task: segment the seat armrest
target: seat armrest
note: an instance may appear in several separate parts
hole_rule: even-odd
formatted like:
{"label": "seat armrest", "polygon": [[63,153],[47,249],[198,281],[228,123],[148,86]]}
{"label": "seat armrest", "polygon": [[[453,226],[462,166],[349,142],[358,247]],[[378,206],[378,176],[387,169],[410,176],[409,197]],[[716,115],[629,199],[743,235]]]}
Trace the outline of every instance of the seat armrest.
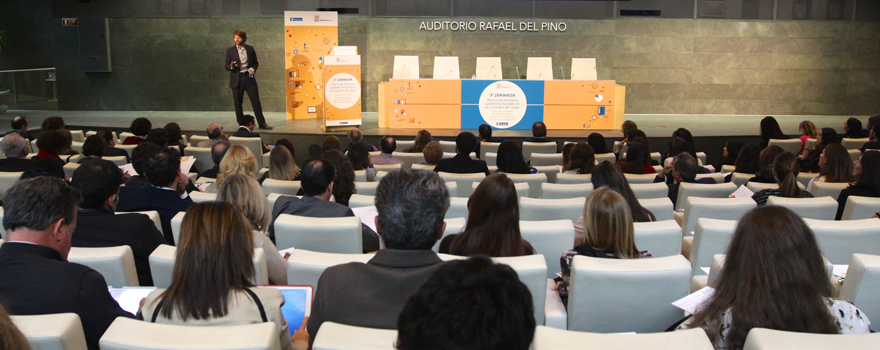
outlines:
{"label": "seat armrest", "polygon": [[547,289],[545,301],[545,326],[564,330],[567,329],[567,312],[565,306],[557,292],[553,289],[557,283],[552,279],[547,279]]}

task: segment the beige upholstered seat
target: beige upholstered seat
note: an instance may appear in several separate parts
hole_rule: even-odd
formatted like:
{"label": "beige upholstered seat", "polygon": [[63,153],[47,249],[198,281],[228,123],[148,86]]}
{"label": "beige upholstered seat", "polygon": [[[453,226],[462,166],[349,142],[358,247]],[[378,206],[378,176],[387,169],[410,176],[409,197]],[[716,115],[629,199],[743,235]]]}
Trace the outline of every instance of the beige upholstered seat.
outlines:
{"label": "beige upholstered seat", "polygon": [[139,211],[137,212],[116,212],[115,214],[119,215],[120,214],[126,214],[135,213],[147,215],[153,222],[157,229],[164,234],[164,231],[162,227],[161,219],[157,211]]}
{"label": "beige upholstered seat", "polygon": [[833,334],[820,334],[802,333],[781,331],[762,328],[754,328],[748,333],[742,350],[813,350],[836,349],[877,349],[877,344],[880,344],[880,334],[849,334],[845,335]]}
{"label": "beige upholstered seat", "polygon": [[358,194],[353,194],[349,200],[349,207],[354,208],[374,206],[375,204],[375,196],[362,195]]}
{"label": "beige upholstered seat", "polygon": [[627,180],[631,184],[642,184],[653,183],[655,178],[656,178],[656,174],[624,174]]}
{"label": "beige upholstered seat", "polygon": [[65,176],[71,179],[73,178],[73,175],[76,169],[77,169],[82,165],[80,164],[72,161],[63,165],[63,170],[65,174]]}
{"label": "beige upholstered seat", "polygon": [[848,196],[846,204],[841,219],[844,220],[848,220],[870,218],[874,216],[877,211],[880,211],[880,198],[856,196]]}
{"label": "beige upholstered seat", "polygon": [[87,266],[102,274],[108,286],[119,288],[126,286],[139,286],[138,278],[132,250],[128,245],[123,246],[91,248],[72,247],[69,252],[68,261]]}
{"label": "beige upholstered seat", "polygon": [[509,178],[515,183],[528,183],[529,187],[529,198],[540,198],[541,192],[541,185],[548,182],[546,174],[516,174],[504,173]]}
{"label": "beige upholstered seat", "polygon": [[312,350],[394,350],[398,335],[397,330],[377,329],[345,325],[333,322],[323,322],[314,339]]}
{"label": "beige upholstered seat", "polygon": [[522,144],[522,153],[528,162],[531,158],[531,154],[536,153],[541,153],[545,154],[557,152],[557,146],[556,142],[531,142],[524,141]]}
{"label": "beige upholstered seat", "polygon": [[264,167],[262,155],[263,151],[262,141],[260,137],[241,137],[229,136],[228,141],[233,145],[241,145],[249,149],[254,156],[257,162],[257,169],[260,169]]}
{"label": "beige upholstered seat", "polygon": [[645,222],[638,222],[634,223],[634,237],[636,245],[639,250],[647,250],[651,252],[654,257],[659,257],[675,255],[680,253],[682,233],[680,226],[673,220],[663,220],[665,221]]}
{"label": "beige upholstered seat", "polygon": [[560,256],[566,251],[572,249],[574,240],[574,230],[573,223],[569,220],[552,220],[550,221],[519,221],[520,229],[522,238],[529,242],[535,250],[537,254],[543,255],[547,268],[547,278],[553,278],[555,274],[560,269],[559,262]]}
{"label": "beige upholstered seat", "polygon": [[875,320],[880,319],[880,288],[880,255],[857,254],[853,254],[848,267],[846,275],[846,279],[840,291],[840,299],[851,301],[860,309],[863,314],[867,315],[869,320]]}
{"label": "beige upholstered seat", "polygon": [[731,181],[729,182],[735,184],[737,187],[748,184],[750,178],[755,177],[755,174],[733,172],[731,176]]}
{"label": "beige upholstered seat", "polygon": [[482,159],[483,160],[487,163],[487,166],[497,166],[497,153],[491,152],[485,152]]}
{"label": "beige upholstered seat", "polygon": [[266,193],[277,193],[283,195],[287,195],[294,196],[298,193],[302,186],[300,181],[294,181],[278,180],[266,178],[262,183],[262,187]]}
{"label": "beige upholstered seat", "polygon": [[603,154],[596,154],[595,156],[596,160],[596,164],[602,163],[604,161],[608,161],[612,163],[616,163],[616,156],[612,153],[607,153]]}
{"label": "beige upholstered seat", "polygon": [[411,168],[414,169],[424,170],[431,171],[436,167],[436,165],[426,164],[421,164],[415,163],[411,165]]}
{"label": "beige upholstered seat", "polygon": [[806,219],[804,220],[813,232],[824,256],[834,264],[848,264],[853,254],[878,254],[880,250],[880,227],[877,223],[877,219],[847,220],[843,221]]}
{"label": "beige upholstered seat", "polygon": [[444,219],[458,218],[462,218],[466,219],[468,216],[469,210],[468,212],[467,204],[468,198],[456,197],[450,197],[450,206],[445,215]]}
{"label": "beige upholstered seat", "polygon": [[182,225],[182,221],[186,213],[187,212],[180,212],[172,218],[170,222],[172,230],[172,235],[175,243],[180,241],[180,234]]}
{"label": "beige upholstered seat", "polygon": [[537,255],[531,255],[515,257],[500,257],[492,258],[494,263],[508,265],[516,272],[520,280],[529,290],[532,296],[535,319],[537,324],[544,324],[544,311],[546,292],[547,277],[549,269],[545,262],[545,258],[539,254]]}
{"label": "beige upholstered seat", "polygon": [[128,163],[125,156],[103,156],[102,159],[105,160],[113,162],[115,165],[120,166],[124,165]]}
{"label": "beige upholstered seat", "polygon": [[[177,248],[169,245],[160,245],[149,255],[149,262],[154,285],[158,288],[169,288],[173,277],[173,271],[176,258]],[[265,251],[261,248],[256,248],[254,251],[253,261],[256,273],[252,282],[258,285],[264,285],[269,283]]]}
{"label": "beige upholstered seat", "polygon": [[530,164],[532,166],[555,166],[562,165],[562,153],[531,153]]}
{"label": "beige upholstered seat", "polygon": [[569,174],[561,173],[557,175],[556,183],[561,184],[576,184],[591,183],[591,174]]}
{"label": "beige upholstered seat", "polygon": [[[756,193],[759,191],[766,189],[778,189],[779,185],[776,183],[769,183],[751,182],[751,181],[746,183],[747,188]],[[798,186],[801,190],[805,190],[806,186],[798,182]]]}
{"label": "beige upholstered seat", "polygon": [[561,199],[581,197],[587,197],[593,190],[593,186],[591,183],[577,184],[565,184],[541,183],[541,199]]}
{"label": "beige upholstered seat", "polygon": [[456,145],[454,141],[446,141],[440,140],[439,142],[443,150],[443,152],[456,152]]}
{"label": "beige upholstered seat", "polygon": [[71,135],[71,139],[73,142],[77,142],[82,143],[85,141],[85,135],[83,130],[70,130]]}
{"label": "beige upholstered seat", "polygon": [[700,267],[709,267],[713,256],[717,254],[725,254],[733,235],[737,222],[733,220],[723,220],[699,218],[697,222],[694,236],[690,237],[685,237],[682,252],[684,256],[688,257],[692,265],[692,271],[693,275],[706,275]]}
{"label": "beige upholstered seat", "polygon": [[12,322],[26,338],[31,349],[40,350],[85,350],[87,346],[81,321],[78,315],[74,313],[63,313],[61,314],[54,314],[23,316],[11,316]]}
{"label": "beige upholstered seat", "polygon": [[866,143],[871,140],[868,138],[841,138],[841,145],[848,150],[858,150]]}
{"label": "beige upholstered seat", "polygon": [[394,152],[399,152],[404,151],[410,148],[414,145],[415,141],[414,139],[412,140],[403,140],[397,139],[399,140],[395,140],[396,146],[396,151]]}
{"label": "beige upholstered seat", "polygon": [[345,254],[316,252],[303,249],[295,249],[287,261],[287,270],[288,284],[295,285],[309,285],[316,289],[318,280],[327,267],[353,262],[358,262],[365,263],[374,257],[374,254]]}
{"label": "beige upholstered seat", "polygon": [[781,147],[785,152],[789,152],[796,155],[801,151],[802,141],[799,139],[770,139],[768,145],[771,146],[775,145]]}
{"label": "beige upholstered seat", "polygon": [[466,225],[466,218],[462,217],[458,217],[454,218],[449,218],[444,220],[444,223],[446,223],[446,227],[441,238],[433,245],[432,249],[435,253],[439,253],[439,247],[442,239],[451,234],[455,234],[459,233],[463,231]]}
{"label": "beige upholstered seat", "polygon": [[401,164],[374,164],[373,167],[378,171],[390,171],[397,170],[402,168]]}
{"label": "beige upholstered seat", "polygon": [[398,145],[398,151],[392,153],[392,157],[399,160],[404,162],[404,168],[410,168],[412,164],[423,162],[425,161],[424,154],[420,152],[418,153],[412,153],[402,152],[403,148]]}
{"label": "beige upholstered seat", "polygon": [[546,220],[570,220],[575,223],[583,214],[583,209],[586,198],[582,197],[563,199],[546,199],[526,198],[524,197],[520,199],[520,219],[525,221]]}
{"label": "beige upholstered seat", "polygon": [[0,198],[5,197],[5,192],[15,184],[20,178],[23,172],[0,172]]}
{"label": "beige upholstered seat", "polygon": [[660,183],[640,184],[631,184],[630,186],[635,196],[639,200],[645,199],[662,198],[668,198],[668,184],[661,182]]}
{"label": "beige upholstered seat", "polygon": [[356,193],[363,195],[369,195],[374,196],[379,183],[378,173],[377,175],[377,181],[373,182],[355,182]]}
{"label": "beige upholstered seat", "polygon": [[490,153],[497,153],[497,150],[500,144],[501,143],[488,142],[482,141],[480,147],[480,153],[479,158],[483,160],[485,160],[485,155],[487,152]]}
{"label": "beige upholstered seat", "polygon": [[547,178],[547,182],[552,183],[557,183],[557,178],[560,173],[560,167],[556,165],[549,165],[547,166],[534,166],[538,173],[539,174],[544,174]]}
{"label": "beige upholstered seat", "polygon": [[814,197],[822,197],[829,196],[836,199],[839,198],[840,192],[847,187],[851,184],[847,183],[836,183],[818,182],[814,182],[810,192]]}
{"label": "beige upholstered seat", "polygon": [[660,221],[667,220],[673,220],[674,209],[671,200],[665,196],[660,198],[644,199],[638,199],[639,204],[649,211],[654,215],[656,220]]}
{"label": "beige upholstered seat", "polygon": [[361,219],[355,216],[349,217],[319,218],[284,214],[280,214],[274,222],[276,246],[281,250],[293,247],[320,252],[357,254],[362,252]]}
{"label": "beige upholstered seat", "polygon": [[193,191],[189,195],[192,200],[196,203],[208,202],[211,201],[216,201],[218,194],[216,193],[205,192],[201,192]]}
{"label": "beige upholstered seat", "polygon": [[823,220],[834,220],[838,209],[838,203],[835,199],[828,196],[824,197],[810,198],[792,198],[776,196],[770,196],[767,201],[766,205],[776,205],[785,207],[790,209],[802,218],[807,218]]}
{"label": "beige upholstered seat", "polygon": [[638,334],[606,334],[570,331],[540,326],[536,327],[534,339],[531,346],[531,350],[580,350],[585,349],[585,344],[589,344],[589,349],[619,350],[642,349],[709,350],[715,349],[705,332],[700,328],[673,332],[665,332]]}
{"label": "beige upholstered seat", "polygon": [[679,186],[678,196],[676,202],[676,209],[680,209],[684,208],[688,197],[719,198],[729,198],[729,195],[736,191],[737,186],[731,183],[711,184],[687,183],[682,181]]}
{"label": "beige upholstered seat", "polygon": [[458,193],[454,197],[468,198],[473,191],[472,182],[480,182],[486,177],[485,173],[475,173],[461,174],[442,172],[438,172],[439,176],[446,182],[456,182]]}
{"label": "beige upholstered seat", "polygon": [[707,178],[712,178],[715,182],[716,183],[724,183],[725,181],[725,175],[722,173],[710,173],[706,174],[697,174],[696,177],[697,180]]}
{"label": "beige upholstered seat", "polygon": [[122,317],[118,317],[105,332],[99,343],[102,350],[165,350],[169,349],[228,350],[236,349],[259,350],[280,350],[278,327],[271,322],[231,326],[187,326],[152,323]]}
{"label": "beige upholstered seat", "polygon": [[195,162],[194,165],[199,171],[203,172],[213,168],[215,164],[213,162],[211,155],[211,147],[198,147],[193,146],[186,148],[186,154],[195,158]]}
{"label": "beige upholstered seat", "polygon": [[724,164],[726,165],[722,165],[720,171],[722,173],[731,173],[735,170],[735,166],[733,165],[728,165]]}
{"label": "beige upholstered seat", "polygon": [[195,147],[201,142],[210,140],[211,139],[207,136],[197,135],[191,135],[188,140],[190,144],[190,147]]}
{"label": "beige upholstered seat", "polygon": [[733,220],[738,220],[746,213],[758,205],[750,198],[715,198],[689,197],[686,201],[684,208],[685,209],[682,221],[682,233],[687,235],[695,230],[697,219],[704,218],[710,219]]}

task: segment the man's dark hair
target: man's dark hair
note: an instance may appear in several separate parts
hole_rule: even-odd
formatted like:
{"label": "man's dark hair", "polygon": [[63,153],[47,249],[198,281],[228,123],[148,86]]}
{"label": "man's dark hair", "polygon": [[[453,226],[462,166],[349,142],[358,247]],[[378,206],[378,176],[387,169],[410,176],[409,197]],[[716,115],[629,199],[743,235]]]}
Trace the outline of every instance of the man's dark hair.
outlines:
{"label": "man's dark hair", "polygon": [[545,124],[544,123],[539,121],[540,122],[535,122],[532,127],[532,131],[533,137],[546,137],[547,133],[547,129]]}
{"label": "man's dark hair", "polygon": [[231,146],[230,142],[225,141],[221,141],[214,144],[211,149],[211,156],[213,163],[219,165],[228,150]]}
{"label": "man's dark hair", "polygon": [[75,170],[71,183],[72,186],[80,191],[82,195],[82,200],[81,207],[85,209],[98,209],[102,208],[107,199],[118,192],[123,175],[121,169],[113,163],[107,160],[95,159],[84,164]]}
{"label": "man's dark hair", "polygon": [[17,116],[12,119],[11,126],[13,130],[18,130],[22,128],[27,125],[28,125],[28,121],[26,117],[22,116]]}
{"label": "man's dark hair", "polygon": [[380,141],[380,146],[382,153],[386,153],[390,154],[394,152],[396,149],[396,140],[390,136],[384,136]]}
{"label": "man's dark hair", "polygon": [[146,176],[144,172],[146,165],[148,159],[156,152],[162,147],[150,142],[142,142],[135,147],[132,151],[131,158],[131,162],[134,169],[138,174],[142,176]]}
{"label": "man's dark hair", "polygon": [[472,133],[468,132],[461,132],[456,138],[456,148],[458,154],[467,154],[472,153],[476,145],[476,137]]}
{"label": "man's dark hair", "polygon": [[44,120],[41,126],[41,131],[54,130],[60,130],[66,128],[66,124],[63,118],[57,116],[53,116]]}
{"label": "man's dark hair", "polygon": [[169,136],[168,132],[163,128],[158,128],[150,130],[146,138],[146,142],[151,142],[163,147],[168,144]]}
{"label": "man's dark hair", "polygon": [[152,128],[152,125],[149,119],[145,118],[138,118],[133,120],[129,128],[131,133],[137,136],[145,136],[149,133]]}
{"label": "man's dark hair", "polygon": [[481,139],[485,140],[488,139],[492,137],[492,129],[490,125],[486,124],[481,124],[478,129],[479,134]]}
{"label": "man's dark hair", "polygon": [[41,231],[48,228],[59,219],[64,219],[64,224],[70,224],[76,217],[77,206],[81,200],[80,192],[76,189],[68,186],[64,180],[54,177],[39,176],[39,177],[20,180],[13,185],[5,194],[3,207],[4,211],[3,224],[5,230],[9,231],[22,227],[36,231]]}
{"label": "man's dark hair", "polygon": [[105,128],[101,129],[97,132],[97,135],[103,138],[109,144],[113,138],[113,133],[110,129]]}
{"label": "man's dark hair", "polygon": [[85,139],[85,141],[83,144],[82,152],[84,156],[96,156],[100,158],[104,156],[107,145],[107,141],[100,136],[96,135],[91,135]]}
{"label": "man's dark hair", "polygon": [[313,158],[306,161],[301,171],[301,183],[304,195],[309,196],[316,196],[325,193],[327,189],[336,177],[336,170],[332,162],[322,158]]}
{"label": "man's dark hair", "polygon": [[245,31],[238,29],[240,30],[235,30],[233,34],[235,36],[239,36],[242,40],[242,46],[247,40],[247,35]]}
{"label": "man's dark hair", "polygon": [[237,119],[239,126],[247,126],[251,124],[252,123],[256,124],[256,120],[254,116],[250,115],[244,115],[241,117]]}
{"label": "man's dark hair", "polygon": [[71,135],[68,130],[43,130],[41,133],[36,142],[39,149],[58,155],[66,153],[69,149],[72,143]]}
{"label": "man's dark hair", "polygon": [[527,350],[533,341],[536,324],[534,314],[532,296],[528,289],[519,279],[515,271],[506,264],[494,264],[487,256],[477,256],[464,260],[448,261],[432,275],[407,302],[399,316],[397,350],[441,350],[454,349]]}
{"label": "man's dark hair", "polygon": [[177,177],[180,166],[180,153],[174,148],[164,147],[160,147],[160,149],[151,156],[146,159],[144,170],[148,179],[152,186],[165,187],[172,183]]}
{"label": "man's dark hair", "polygon": [[448,190],[443,180],[433,171],[418,170],[405,168],[390,172],[381,179],[376,191],[375,202],[377,209],[382,237],[386,247],[391,249],[414,250],[431,249],[438,240],[442,230],[444,216],[450,205],[450,199]]}
{"label": "man's dark hair", "polygon": [[674,170],[679,172],[683,180],[683,181],[687,181],[694,180],[698,172],[699,167],[696,159],[687,152],[683,152],[674,157],[673,164]]}

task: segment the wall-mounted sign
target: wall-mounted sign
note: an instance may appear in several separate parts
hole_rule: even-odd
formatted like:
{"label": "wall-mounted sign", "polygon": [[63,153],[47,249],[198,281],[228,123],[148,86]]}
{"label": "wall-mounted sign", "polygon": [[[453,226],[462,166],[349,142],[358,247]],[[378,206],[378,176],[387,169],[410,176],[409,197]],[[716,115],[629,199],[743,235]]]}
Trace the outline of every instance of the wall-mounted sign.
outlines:
{"label": "wall-mounted sign", "polygon": [[494,22],[458,21],[422,21],[418,30],[433,31],[494,31],[517,32],[565,32],[567,28],[566,22],[502,22],[498,21]]}

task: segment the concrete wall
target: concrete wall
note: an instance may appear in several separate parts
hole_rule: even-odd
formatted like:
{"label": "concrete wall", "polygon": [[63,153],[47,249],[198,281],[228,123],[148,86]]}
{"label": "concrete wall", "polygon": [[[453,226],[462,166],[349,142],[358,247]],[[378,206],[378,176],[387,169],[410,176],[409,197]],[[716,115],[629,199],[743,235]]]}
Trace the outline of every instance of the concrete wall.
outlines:
{"label": "concrete wall", "polygon": [[[422,77],[431,77],[434,56],[459,56],[462,78],[474,75],[476,56],[502,56],[504,78],[514,78],[517,69],[525,76],[527,56],[548,56],[554,59],[554,78],[562,78],[558,66],[563,66],[568,77],[572,57],[596,57],[600,79],[612,79],[628,86],[627,113],[742,114],[872,114],[880,112],[880,23],[809,21],[760,21],[661,19],[555,20],[567,22],[565,33],[418,31],[421,20],[447,20],[434,18],[340,17],[340,45],[357,45],[363,57],[364,111],[377,111],[377,83],[390,79],[394,55],[420,55]],[[170,18],[158,19],[114,18],[110,20],[113,73],[82,73],[76,63],[76,27],[60,27],[60,20],[50,18],[50,9],[21,9],[34,1],[10,0],[0,8],[12,16],[1,15],[15,44],[0,55],[0,69],[58,66],[59,109],[79,110],[177,110],[218,111],[233,110],[227,74],[223,68],[223,49],[232,45],[231,32],[238,27],[245,30],[258,53],[261,65],[258,77],[264,110],[284,111],[283,23],[281,18]],[[468,18],[467,21],[519,21],[527,19]]]}

